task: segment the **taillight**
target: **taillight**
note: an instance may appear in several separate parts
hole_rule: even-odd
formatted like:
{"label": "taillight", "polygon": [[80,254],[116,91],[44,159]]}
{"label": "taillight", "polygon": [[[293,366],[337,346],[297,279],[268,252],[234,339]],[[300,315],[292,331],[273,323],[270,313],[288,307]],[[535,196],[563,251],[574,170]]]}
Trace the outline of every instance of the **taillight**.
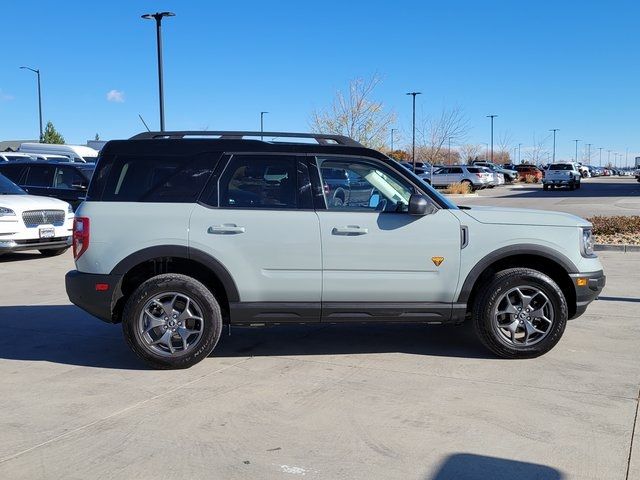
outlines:
{"label": "taillight", "polygon": [[73,227],[73,251],[74,259],[76,260],[89,248],[90,230],[90,221],[88,217],[75,217]]}

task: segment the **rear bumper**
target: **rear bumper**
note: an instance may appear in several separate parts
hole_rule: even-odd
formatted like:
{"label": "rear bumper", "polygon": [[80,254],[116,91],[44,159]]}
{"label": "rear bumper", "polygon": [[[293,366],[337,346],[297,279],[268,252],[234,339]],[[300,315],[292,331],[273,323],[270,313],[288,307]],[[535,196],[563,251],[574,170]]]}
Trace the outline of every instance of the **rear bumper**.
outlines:
{"label": "rear bumper", "polygon": [[[114,317],[114,313],[116,302],[122,297],[121,288],[120,290],[122,275],[110,275],[92,274],[84,273],[74,270],[68,272],[65,277],[65,281],[66,291],[70,301],[87,312],[108,323],[116,323],[118,320]],[[96,289],[96,284],[108,284],[108,290],[100,291]]]}
{"label": "rear bumper", "polygon": [[0,240],[0,253],[5,252],[10,252],[32,250],[43,250],[67,248],[71,246],[72,242],[70,235],[69,237],[56,237],[49,239],[34,239],[12,240]]}
{"label": "rear bumper", "polygon": [[[577,318],[585,312],[589,304],[599,296],[606,284],[606,277],[602,271],[588,273],[574,274],[569,275],[571,276],[576,293],[576,313],[570,318]],[[578,279],[585,279],[582,281],[586,281],[584,285],[578,285]]]}
{"label": "rear bumper", "polygon": [[553,179],[551,180],[547,179],[543,179],[542,182],[543,184],[554,185],[570,185],[571,183],[575,183],[578,181],[574,179]]}

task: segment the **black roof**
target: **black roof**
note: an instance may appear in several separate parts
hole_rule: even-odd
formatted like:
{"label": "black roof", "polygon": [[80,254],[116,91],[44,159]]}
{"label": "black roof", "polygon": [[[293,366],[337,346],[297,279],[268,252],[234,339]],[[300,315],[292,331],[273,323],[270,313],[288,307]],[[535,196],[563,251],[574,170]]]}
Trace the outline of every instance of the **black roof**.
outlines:
{"label": "black roof", "polygon": [[[127,140],[114,140],[107,142],[101,151],[101,155],[118,154],[144,154],[148,155],[157,154],[194,154],[215,151],[223,151],[253,153],[283,153],[351,155],[358,155],[384,159],[389,158],[380,152],[367,148],[350,138],[338,135],[305,133],[267,132],[208,131],[182,131],[172,132],[145,132],[137,135]],[[295,139],[306,139],[317,143],[301,143]],[[275,141],[274,138],[285,139]]]}

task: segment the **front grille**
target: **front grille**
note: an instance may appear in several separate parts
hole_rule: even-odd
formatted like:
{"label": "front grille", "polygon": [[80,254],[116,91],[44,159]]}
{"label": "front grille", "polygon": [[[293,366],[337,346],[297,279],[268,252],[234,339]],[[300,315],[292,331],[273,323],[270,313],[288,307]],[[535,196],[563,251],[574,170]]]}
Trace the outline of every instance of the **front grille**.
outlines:
{"label": "front grille", "polygon": [[32,211],[27,211],[23,212],[22,217],[26,227],[36,227],[45,224],[51,224],[55,226],[60,226],[64,225],[65,219],[65,210],[34,210]]}

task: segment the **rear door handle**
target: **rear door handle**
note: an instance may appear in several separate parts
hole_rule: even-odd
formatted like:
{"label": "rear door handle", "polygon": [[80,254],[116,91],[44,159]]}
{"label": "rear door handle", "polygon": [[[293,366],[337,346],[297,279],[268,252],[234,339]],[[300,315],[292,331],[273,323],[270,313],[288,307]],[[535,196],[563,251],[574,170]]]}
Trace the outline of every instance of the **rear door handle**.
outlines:
{"label": "rear door handle", "polygon": [[213,225],[208,228],[207,233],[212,234],[238,234],[245,233],[245,227],[234,224],[223,224],[221,225]]}
{"label": "rear door handle", "polygon": [[349,225],[347,226],[339,227],[335,227],[331,230],[333,235],[338,235],[353,236],[364,235],[368,233],[368,229],[355,225]]}

